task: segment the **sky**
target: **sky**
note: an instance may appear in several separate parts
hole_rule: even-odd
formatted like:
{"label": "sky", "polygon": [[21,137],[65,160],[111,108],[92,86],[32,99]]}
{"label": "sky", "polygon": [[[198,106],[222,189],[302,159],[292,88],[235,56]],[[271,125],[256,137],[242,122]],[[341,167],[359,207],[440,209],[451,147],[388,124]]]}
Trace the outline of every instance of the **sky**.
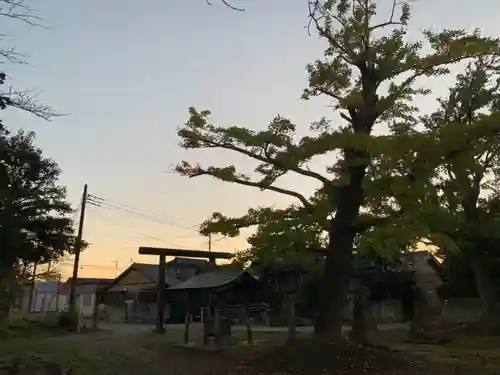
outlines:
{"label": "sky", "polygon": [[[299,131],[305,132],[311,122],[325,116],[335,116],[324,100],[301,101],[300,95],[308,80],[304,66],[322,54],[323,45],[316,36],[307,34],[307,0],[233,0],[233,4],[246,8],[245,12],[233,12],[215,0],[211,7],[202,0],[96,0],[76,1],[60,0],[28,1],[47,27],[43,28],[2,20],[2,33],[9,35],[1,42],[4,47],[15,46],[29,64],[7,67],[10,83],[17,89],[34,89],[40,92],[38,98],[65,115],[48,122],[16,110],[3,112],[4,123],[13,130],[21,128],[37,132],[37,143],[47,156],[57,160],[62,170],[61,183],[67,186],[69,199],[76,208],[79,204],[84,184],[88,184],[90,194],[105,200],[112,209],[90,205],[85,219],[84,237],[92,246],[82,254],[80,276],[113,277],[133,262],[149,262],[155,260],[138,254],[138,246],[163,246],[193,249],[207,249],[207,240],[197,234],[195,227],[216,211],[235,216],[244,214],[250,206],[289,204],[290,200],[275,194],[215,181],[208,176],[191,179],[168,172],[181,160],[198,161],[205,165],[237,165],[244,172],[253,166],[248,160],[217,150],[187,151],[179,147],[176,131],[188,118],[187,108],[191,106],[211,110],[216,124],[263,128],[277,114],[289,117],[297,124]],[[409,37],[418,38],[421,28],[480,28],[485,34],[500,37],[497,16],[500,12],[499,0],[419,0],[415,3]],[[214,237],[213,250],[228,251],[245,248],[245,238],[230,240]],[[310,193],[315,186],[302,178],[290,177],[283,184]],[[436,93],[446,90],[446,80],[431,84]],[[68,276],[71,263],[70,258],[61,264],[60,269]],[[141,216],[119,208],[125,206],[141,210]],[[390,0],[380,0],[382,17]],[[422,106],[433,105],[428,101],[421,101]]]}

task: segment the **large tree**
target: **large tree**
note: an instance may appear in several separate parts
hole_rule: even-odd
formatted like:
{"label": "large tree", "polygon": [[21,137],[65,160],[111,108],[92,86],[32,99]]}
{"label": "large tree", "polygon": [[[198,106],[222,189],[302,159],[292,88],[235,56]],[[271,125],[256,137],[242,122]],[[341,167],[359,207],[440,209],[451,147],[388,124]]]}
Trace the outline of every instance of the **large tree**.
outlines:
{"label": "large tree", "polygon": [[[498,41],[480,37],[479,33],[468,34],[462,30],[425,31],[422,41],[413,42],[406,40],[406,31],[410,15],[410,6],[406,3],[394,3],[387,21],[375,23],[376,0],[310,0],[310,25],[327,44],[324,56],[308,66],[309,84],[303,95],[305,100],[321,95],[336,101],[335,109],[344,123],[334,127],[326,118],[314,123],[308,136],[298,140],[292,120],[279,116],[272,120],[266,130],[256,131],[235,126],[221,127],[210,123],[210,111],[190,108],[190,118],[179,131],[183,147],[190,149],[218,148],[244,155],[260,163],[252,175],[238,172],[234,166],[216,167],[204,167],[183,162],[176,168],[180,174],[192,177],[209,175],[221,180],[275,192],[295,198],[302,206],[292,213],[325,220],[329,238],[323,279],[322,306],[316,322],[316,332],[319,337],[339,339],[341,335],[342,315],[353,264],[353,241],[370,224],[360,212],[366,197],[364,186],[367,169],[378,155],[398,152],[392,159],[404,157],[399,137],[408,142],[416,138],[404,131],[416,121],[415,114],[417,110],[411,103],[415,96],[428,94],[430,90],[414,86],[418,78],[448,74],[447,65],[468,58],[496,52]],[[288,172],[316,180],[321,186],[320,199],[309,198],[295,190],[277,186],[276,181]],[[268,220],[280,213],[285,216],[291,214],[287,210],[270,212],[265,209],[255,209],[242,220],[233,221],[237,227],[253,224],[259,220]],[[331,157],[331,162],[324,172],[317,171],[310,164],[315,156],[326,154]],[[377,136],[372,134],[376,125],[391,129],[392,135]],[[231,221],[217,214],[212,218],[227,223]]]}
{"label": "large tree", "polygon": [[[483,319],[489,332],[499,328],[496,289],[488,268],[488,263],[494,260],[497,245],[500,238],[500,219],[498,215],[498,201],[496,188],[500,177],[500,134],[493,133],[489,136],[472,141],[466,152],[462,152],[458,157],[450,158],[437,169],[434,180],[437,190],[437,200],[445,215],[439,215],[439,220],[434,220],[432,230],[447,236],[453,240],[452,246],[460,251],[473,271],[477,289],[482,301]],[[462,132],[488,119],[500,120],[500,91],[499,58],[478,58],[469,64],[463,74],[458,75],[456,84],[449,91],[447,96],[439,100],[439,109],[430,115],[422,119],[428,131],[433,132],[451,124],[456,132]]]}
{"label": "large tree", "polygon": [[[73,211],[66,199],[66,191],[59,181],[60,170],[56,162],[42,155],[42,151],[34,145],[34,133],[21,131],[12,135],[0,123],[0,278],[0,282],[3,286],[3,293],[16,271],[28,264],[53,262],[58,260],[73,248],[75,238],[74,234],[72,218]],[[2,303],[0,310],[4,312],[7,305],[4,296],[0,296]]]}

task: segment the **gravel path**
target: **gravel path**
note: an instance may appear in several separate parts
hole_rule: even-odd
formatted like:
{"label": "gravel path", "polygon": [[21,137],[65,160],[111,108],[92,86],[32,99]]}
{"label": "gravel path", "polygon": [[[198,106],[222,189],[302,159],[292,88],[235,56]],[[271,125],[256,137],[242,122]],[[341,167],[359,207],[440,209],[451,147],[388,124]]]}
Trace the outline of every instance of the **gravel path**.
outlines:
{"label": "gravel path", "polygon": [[[116,323],[102,322],[99,326],[100,329],[104,331],[109,332],[115,335],[126,335],[153,332],[154,326],[147,324],[123,323]],[[408,324],[404,323],[391,323],[389,324],[380,324],[377,328],[382,331],[405,329],[408,328]],[[286,332],[287,328],[282,327],[253,326],[252,329],[255,332],[270,332],[268,333],[277,332]],[[184,328],[184,324],[169,324],[165,326],[167,332],[170,331],[176,331],[181,332]],[[313,333],[313,326],[307,326],[305,327],[297,327],[297,332],[308,333]],[[235,331],[242,331],[246,330],[246,326],[234,326],[231,328]],[[350,330],[350,326],[344,326],[343,329],[346,332]],[[199,323],[194,323],[194,325],[199,325]]]}

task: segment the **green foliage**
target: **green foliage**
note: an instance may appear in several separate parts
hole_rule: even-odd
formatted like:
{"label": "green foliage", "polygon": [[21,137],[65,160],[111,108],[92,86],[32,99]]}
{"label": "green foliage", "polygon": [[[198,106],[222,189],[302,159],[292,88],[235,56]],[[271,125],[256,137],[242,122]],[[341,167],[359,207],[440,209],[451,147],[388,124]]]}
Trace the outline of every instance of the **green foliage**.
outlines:
{"label": "green foliage", "polygon": [[[310,124],[310,134],[299,139],[293,121],[280,115],[272,120],[265,130],[257,131],[236,126],[224,127],[212,123],[209,110],[189,109],[189,120],[177,131],[184,149],[216,149],[228,150],[257,161],[258,165],[252,172],[242,173],[233,164],[219,167],[182,162],[176,168],[177,172],[187,177],[210,176],[223,181],[270,191],[293,197],[298,203],[284,209],[265,207],[252,209],[243,217],[229,218],[217,213],[200,228],[203,234],[216,232],[235,237],[241,228],[267,223],[266,227],[250,239],[254,250],[278,257],[281,242],[302,250],[323,242],[323,230],[333,234],[352,230],[361,248],[370,248],[387,253],[397,252],[402,248],[412,245],[418,238],[429,237],[448,246],[453,245],[441,230],[434,230],[436,226],[455,228],[455,222],[440,207],[442,194],[436,191],[434,174],[437,168],[447,163],[459,163],[475,146],[497,132],[500,123],[496,113],[478,118],[466,128],[456,119],[447,118],[441,126],[420,131],[418,126],[429,122],[413,104],[414,97],[431,94],[429,89],[418,85],[419,77],[438,77],[448,74],[450,65],[464,60],[493,61],[499,50],[499,40],[481,36],[478,30],[471,33],[460,30],[424,31],[420,41],[411,41],[406,36],[411,10],[408,2],[394,3],[387,20],[378,24],[375,20],[377,13],[376,1],[338,0],[310,1],[310,26],[327,45],[323,56],[307,66],[309,82],[302,96],[306,100],[323,95],[333,100],[343,123],[335,124],[325,118]],[[310,197],[283,187],[278,182],[285,174],[293,174],[313,179],[321,185]],[[323,172],[311,166],[315,156],[327,155],[331,161]],[[376,126],[389,126],[390,133],[374,133]],[[315,227],[304,236],[300,227]],[[481,96],[481,102],[487,101],[489,93]]]}
{"label": "green foliage", "polygon": [[247,250],[242,252],[238,255],[238,259],[244,263],[251,262],[256,262],[263,265],[278,262],[284,262],[288,264],[299,264],[311,271],[317,262],[318,252],[326,247],[327,239],[325,228],[316,221],[312,219],[308,221],[297,216],[286,219],[274,220],[270,220],[257,226],[256,232],[250,236],[247,240],[250,246]]}
{"label": "green foliage", "polygon": [[[430,232],[445,235],[454,241],[454,245],[464,250],[486,239],[499,239],[500,223],[496,205],[498,194],[495,188],[499,177],[498,173],[500,150],[498,145],[500,133],[496,129],[500,116],[500,76],[498,72],[500,60],[496,57],[476,59],[468,65],[464,73],[458,75],[455,86],[450,89],[447,97],[439,99],[439,110],[421,118],[428,132],[432,133],[451,128],[450,136],[444,140],[450,144],[462,133],[467,133],[470,129],[479,130],[476,137],[465,144],[461,152],[453,157],[448,158],[434,171],[433,184],[436,189],[433,196],[435,211],[434,217],[439,216],[439,220],[433,220],[429,226]],[[479,133],[488,128],[486,135]],[[450,245],[444,247],[450,250]]]}
{"label": "green foliage", "polygon": [[0,124],[0,249],[0,268],[4,271],[12,267],[35,262],[44,263],[57,260],[72,250],[75,239],[72,220],[70,216],[74,212],[66,200],[66,189],[59,184],[60,169],[54,161],[42,155],[42,151],[34,145],[34,133],[20,131],[13,135]]}
{"label": "green foliage", "polygon": [[53,334],[75,329],[77,323],[72,316],[65,312],[66,313],[56,313],[44,315],[10,319],[9,324],[0,328],[0,338],[17,337],[27,337]]}
{"label": "green foliage", "polygon": [[78,327],[79,321],[78,316],[78,312],[71,310],[67,310],[69,311],[62,311],[58,314],[57,319],[57,326],[64,329],[69,330],[74,330]]}

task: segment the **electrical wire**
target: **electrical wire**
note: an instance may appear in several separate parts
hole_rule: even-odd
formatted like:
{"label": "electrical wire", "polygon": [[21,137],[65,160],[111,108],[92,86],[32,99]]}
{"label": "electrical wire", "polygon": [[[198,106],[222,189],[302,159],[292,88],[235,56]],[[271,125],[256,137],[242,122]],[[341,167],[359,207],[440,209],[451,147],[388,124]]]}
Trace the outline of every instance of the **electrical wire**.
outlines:
{"label": "electrical wire", "polygon": [[[79,267],[79,269],[88,269],[86,268],[101,270],[116,270],[116,266],[95,265],[91,264],[80,264]],[[60,262],[55,265],[58,266],[73,267],[74,263]]]}
{"label": "electrical wire", "polygon": [[224,236],[221,236],[220,238],[213,240],[212,241],[212,245],[219,242],[223,240],[227,240],[228,238]]}
{"label": "electrical wire", "polygon": [[103,215],[95,210],[89,208],[89,211],[96,215],[113,224],[123,228],[131,231],[135,233],[143,236],[156,241],[164,243],[165,241],[159,238],[155,237],[129,226],[127,226],[104,215]]}
{"label": "electrical wire", "polygon": [[193,224],[167,215],[163,215],[146,210],[134,207],[126,204],[114,202],[113,201],[89,194],[87,200],[87,202],[91,205],[112,210],[119,210],[128,213],[133,216],[142,217],[158,223],[174,226],[185,229],[194,230],[198,232],[198,225]]}
{"label": "electrical wire", "polygon": [[[103,214],[99,209],[106,210],[117,213],[118,212],[123,213],[130,216],[149,220],[156,223],[193,231],[199,235],[199,226],[187,222],[167,215],[162,215],[146,210],[134,207],[129,205],[116,202],[90,194],[87,197],[88,211],[97,216],[117,226],[144,237],[159,242],[164,246],[168,242],[162,239],[143,232],[131,226],[126,225]],[[115,268],[110,266],[88,265],[81,265],[80,270],[84,267],[95,269],[110,270]],[[226,238],[222,237],[215,240],[214,243],[221,241]],[[175,245],[174,247],[183,247]]]}
{"label": "electrical wire", "polygon": [[97,207],[107,209],[113,211],[118,211],[122,212],[131,216],[149,220],[155,222],[159,224],[167,225],[188,230],[197,231],[196,227],[191,227],[162,219],[157,219],[159,218],[149,216],[139,213],[120,207],[115,206],[105,203],[96,202],[92,201],[88,201],[88,204]]}
{"label": "electrical wire", "polygon": [[[106,216],[99,212],[89,207],[89,211],[107,221],[113,224],[123,228],[129,231],[131,231],[146,238],[159,242],[166,246],[167,241],[163,239],[153,236],[150,235],[141,231],[140,231],[133,227],[125,225]],[[175,245],[170,245],[173,247],[179,247],[181,246]]]}

